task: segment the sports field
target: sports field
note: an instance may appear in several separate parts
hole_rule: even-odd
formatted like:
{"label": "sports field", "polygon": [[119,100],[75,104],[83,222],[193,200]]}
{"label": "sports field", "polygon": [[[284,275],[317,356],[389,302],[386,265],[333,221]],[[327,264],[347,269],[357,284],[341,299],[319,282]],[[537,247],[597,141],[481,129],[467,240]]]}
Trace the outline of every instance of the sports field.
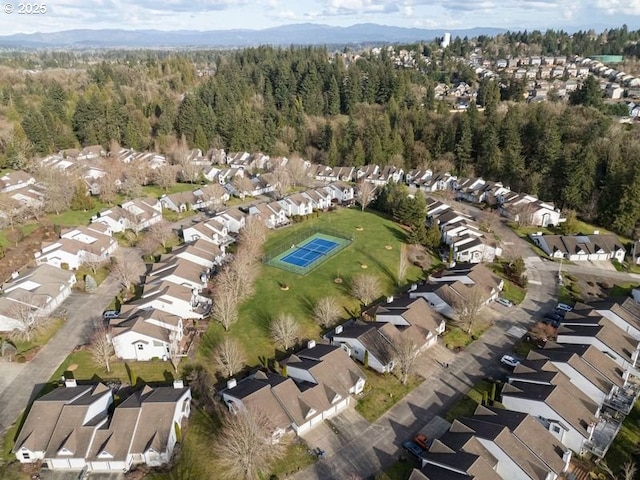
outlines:
{"label": "sports field", "polygon": [[319,232],[310,232],[300,242],[282,246],[276,251],[285,250],[265,260],[265,263],[271,266],[303,275],[305,275],[325,261],[340,251],[350,243],[350,240]]}

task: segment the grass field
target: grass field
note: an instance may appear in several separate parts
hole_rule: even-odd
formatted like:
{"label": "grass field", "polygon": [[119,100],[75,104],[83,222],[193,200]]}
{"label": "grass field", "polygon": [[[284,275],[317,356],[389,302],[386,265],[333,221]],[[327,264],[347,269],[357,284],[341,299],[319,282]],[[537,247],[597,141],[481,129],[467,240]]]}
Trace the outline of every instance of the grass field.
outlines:
{"label": "grass field", "polygon": [[396,376],[389,374],[380,374],[374,371],[367,369],[363,369],[366,375],[366,382],[363,394],[358,399],[356,409],[363,417],[372,422],[378,419],[381,415],[392,407],[408,393],[420,384],[423,379],[415,376],[410,377],[406,385],[402,385]]}
{"label": "grass field", "polygon": [[631,412],[625,419],[621,428],[605,457],[605,461],[612,470],[617,473],[622,466],[628,461],[633,460],[638,466],[640,463],[640,453],[637,446],[640,445],[640,402],[637,402]]}
{"label": "grass field", "polygon": [[445,416],[445,419],[450,422],[461,417],[473,415],[478,405],[482,403],[483,397],[483,393],[486,391],[490,398],[491,388],[492,383],[482,380],[476,384],[473,388],[450,409]]}
{"label": "grass field", "polygon": [[[245,348],[249,365],[263,364],[265,360],[274,356],[275,351],[268,332],[270,322],[280,312],[290,313],[298,320],[302,330],[302,339],[315,338],[320,334],[320,328],[311,318],[311,312],[317,300],[326,296],[335,296],[343,308],[343,317],[348,318],[359,313],[360,303],[349,295],[348,287],[349,279],[360,272],[380,277],[384,295],[393,294],[397,287],[396,273],[401,243],[405,240],[405,231],[394,222],[370,212],[363,212],[353,209],[341,209],[270,234],[265,245],[265,250],[287,242],[287,237],[295,235],[297,231],[314,225],[325,226],[349,236],[354,235],[354,240],[352,244],[304,277],[265,265],[260,265],[260,274],[255,286],[255,294],[242,305],[238,322],[232,326],[229,335],[239,340]],[[207,331],[199,353],[206,356],[225,334],[219,325],[212,321]],[[411,266],[408,273],[406,283],[417,280],[422,274],[419,268]],[[338,284],[333,281],[337,277],[343,278],[343,283]],[[290,288],[284,291],[279,287],[284,283]]]}

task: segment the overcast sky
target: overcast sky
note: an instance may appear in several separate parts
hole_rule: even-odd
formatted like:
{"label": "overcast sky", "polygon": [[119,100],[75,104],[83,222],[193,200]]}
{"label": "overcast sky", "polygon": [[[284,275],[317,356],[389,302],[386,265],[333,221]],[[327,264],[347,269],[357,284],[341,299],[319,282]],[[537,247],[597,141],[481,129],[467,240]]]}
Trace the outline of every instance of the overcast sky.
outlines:
{"label": "overcast sky", "polygon": [[311,22],[342,26],[366,22],[409,27],[459,29],[478,27],[497,27],[513,29],[579,28],[617,26],[626,23],[630,29],[640,29],[640,0],[347,0],[140,0],[136,1],[114,0],[45,0],[47,13],[39,15],[21,15],[17,13],[18,0],[0,0],[2,7],[11,2],[15,10],[10,15],[0,10],[0,36],[15,33],[47,32],[81,28],[109,28],[175,30],[209,30],[238,28],[261,29],[290,23]]}

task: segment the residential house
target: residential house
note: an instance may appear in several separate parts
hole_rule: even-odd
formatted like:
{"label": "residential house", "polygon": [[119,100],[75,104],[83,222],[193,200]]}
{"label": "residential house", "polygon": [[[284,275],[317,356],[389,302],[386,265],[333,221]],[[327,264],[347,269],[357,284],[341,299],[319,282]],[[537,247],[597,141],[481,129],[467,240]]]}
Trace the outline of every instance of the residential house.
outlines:
{"label": "residential house", "polygon": [[110,227],[99,223],[78,227],[62,231],[58,240],[44,244],[39,251],[34,254],[37,265],[48,264],[60,268],[65,264],[68,269],[76,270],[88,262],[107,262],[112,254],[118,247],[118,243],[111,235]]}
{"label": "residential house", "polygon": [[45,264],[28,269],[21,273],[15,272],[10,280],[4,284],[0,290],[0,331],[11,331],[17,329],[24,329],[25,322],[30,322],[32,317],[47,316],[57,309],[61,304],[71,293],[72,286],[76,283],[76,278],[73,272]]}
{"label": "residential house", "polygon": [[221,247],[205,240],[196,240],[184,244],[179,247],[173,249],[169,255],[178,258],[182,258],[194,263],[198,264],[212,271],[214,267],[223,263],[226,254],[224,245]]}
{"label": "residential house", "polygon": [[113,234],[127,230],[138,232],[146,229],[162,220],[162,204],[159,199],[149,198],[144,199],[136,199],[123,203],[120,207],[116,207],[102,211],[91,219],[91,223],[102,223],[108,226]]}
{"label": "residential house", "polygon": [[233,379],[228,382],[228,388],[222,392],[222,398],[232,412],[239,414],[246,409],[264,411],[272,420],[275,425],[273,436],[275,440],[290,429],[300,436],[322,421],[339,413],[350,405],[352,395],[362,392],[365,384],[365,376],[342,348],[328,345],[316,345],[314,341],[310,341],[307,348],[296,354],[292,355],[282,362],[287,376],[282,376],[260,372],[249,378],[238,382]]}
{"label": "residential house", "polygon": [[509,378],[509,383],[504,386],[501,393],[501,401],[506,409],[530,414],[538,418],[544,427],[548,430],[566,447],[580,454],[585,452],[595,430],[600,413],[599,405],[573,384],[565,374],[560,372],[545,372],[538,374],[522,373],[514,372]]}
{"label": "residential house", "polygon": [[327,192],[320,189],[315,190],[309,190],[302,192],[302,196],[307,199],[311,201],[312,209],[315,210],[326,210],[331,204],[331,197]]}
{"label": "residential house", "polygon": [[127,305],[121,310],[120,317],[110,320],[108,335],[113,344],[116,357],[126,360],[147,361],[155,358],[167,360],[173,352],[179,351],[181,341],[183,337],[183,322],[181,317],[154,309],[141,310],[136,307]]}
{"label": "residential house", "polygon": [[232,233],[237,234],[245,227],[246,223],[246,217],[248,216],[237,208],[233,208],[217,214],[215,218],[220,222],[226,227],[228,232]]}
{"label": "residential house", "polygon": [[265,195],[274,191],[275,191],[278,186],[278,181],[275,176],[271,173],[264,173],[251,178],[251,182],[253,186],[252,190],[248,193],[253,196]]}
{"label": "residential house", "polygon": [[194,292],[201,293],[206,286],[212,271],[202,264],[193,262],[187,259],[171,255],[165,259],[152,265],[150,271],[146,274],[145,285],[154,285],[166,282],[173,283],[187,288]]}
{"label": "residential house", "polygon": [[588,303],[585,308],[593,309],[594,312],[608,319],[626,333],[635,339],[640,340],[640,306],[637,302],[630,298],[626,298],[623,300],[615,300],[611,299]]}
{"label": "residential house", "polygon": [[[417,476],[416,478],[452,479],[459,478],[499,478],[505,480],[555,480],[562,477],[569,467],[571,452],[554,437],[533,417],[525,413],[479,406],[473,416],[456,419],[446,433],[435,441],[422,458],[422,464],[430,471],[442,471],[442,476]],[[482,477],[480,472],[472,472],[465,469],[469,453],[486,459],[485,471]],[[456,463],[455,457],[458,452],[463,454]],[[493,471],[486,470],[486,465],[491,466]],[[448,458],[446,462],[438,462],[444,458]]]}
{"label": "residential house", "polygon": [[297,193],[284,198],[278,202],[285,210],[287,217],[298,216],[305,216],[311,214],[313,211],[313,203],[311,199],[302,195],[301,193]]}
{"label": "residential house", "polygon": [[352,186],[348,184],[341,181],[338,181],[324,187],[324,190],[331,195],[332,200],[334,200],[338,203],[343,204],[351,204],[354,200],[354,190]]}
{"label": "residential house", "polygon": [[50,470],[71,470],[97,472],[125,472],[138,465],[154,467],[169,464],[175,445],[179,440],[179,433],[190,413],[191,391],[177,380],[172,387],[146,387],[133,393],[113,409],[114,392],[102,383],[79,385],[73,380],[67,380],[64,387],[60,387],[34,401],[17,438],[13,451],[20,463],[33,463],[41,461]]}
{"label": "residential house", "polygon": [[423,297],[434,310],[449,318],[457,318],[458,312],[471,308],[475,309],[494,301],[499,295],[504,285],[504,281],[482,264],[460,264],[440,271],[430,276],[427,283],[419,284],[409,292],[411,298]]}
{"label": "residential house", "polygon": [[597,317],[574,319],[570,318],[564,321],[558,329],[556,342],[560,344],[586,344],[594,346],[609,356],[624,370],[628,369],[635,375],[635,368],[638,362],[638,356],[640,352],[640,341],[634,338],[616,325],[609,318]]}
{"label": "residential house", "polygon": [[7,173],[0,177],[0,192],[5,193],[21,189],[31,185],[35,185],[36,181],[34,177],[27,173],[22,171],[16,171]]}
{"label": "residential house", "polygon": [[572,261],[603,261],[616,260],[620,262],[624,261],[626,250],[622,244],[615,235],[611,234],[601,235],[597,233],[590,235],[545,235],[541,233],[530,234],[530,239],[548,255],[553,258],[562,258]]}
{"label": "residential house", "polygon": [[144,285],[142,294],[140,298],[128,304],[141,309],[155,309],[163,311],[184,319],[200,319],[205,317],[209,312],[211,305],[211,300],[201,296],[196,291],[192,291],[190,288],[169,282],[163,282],[159,284]]}
{"label": "residential house", "polygon": [[211,209],[215,209],[225,205],[229,201],[230,197],[229,192],[217,183],[213,183],[201,187],[193,191],[193,195],[195,196],[195,204],[192,205],[192,208],[198,210]]}
{"label": "residential house", "polygon": [[511,221],[518,222],[529,225],[545,227],[550,226],[556,226],[565,220],[561,215],[560,210],[554,207],[553,203],[540,201],[535,197],[530,195],[511,192],[498,195],[496,199],[500,213]]}
{"label": "residential house", "polygon": [[274,201],[273,202],[256,204],[249,207],[249,215],[256,216],[262,220],[269,229],[274,229],[289,223],[287,212],[280,202]]}
{"label": "residential house", "polygon": [[197,199],[193,192],[178,192],[170,195],[163,195],[159,198],[163,208],[177,212],[185,212],[194,209]]}
{"label": "residential house", "polygon": [[229,236],[229,231],[224,222],[216,217],[215,217],[206,221],[197,223],[191,226],[183,227],[182,232],[183,237],[186,242],[194,241],[199,239],[204,240],[219,246],[226,246],[235,240]]}

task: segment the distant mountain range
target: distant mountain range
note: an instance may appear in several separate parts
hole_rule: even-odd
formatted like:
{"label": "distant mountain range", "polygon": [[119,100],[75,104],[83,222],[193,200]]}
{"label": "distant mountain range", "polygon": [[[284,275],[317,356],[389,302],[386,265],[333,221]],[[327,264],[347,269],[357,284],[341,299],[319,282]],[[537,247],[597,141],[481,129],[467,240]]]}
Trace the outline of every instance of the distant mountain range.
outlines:
{"label": "distant mountain range", "polygon": [[334,45],[413,42],[422,40],[427,41],[443,36],[447,31],[453,36],[470,37],[481,35],[495,35],[507,31],[499,28],[475,28],[464,30],[444,30],[396,27],[374,24],[359,24],[347,27],[339,27],[307,23],[286,25],[260,30],[240,29],[228,30],[194,31],[183,30],[177,31],[104,29],[98,30],[80,29],[49,33],[14,34],[0,37],[0,47],[11,48],[123,48],[198,47],[244,47],[264,44],[279,45]]}

